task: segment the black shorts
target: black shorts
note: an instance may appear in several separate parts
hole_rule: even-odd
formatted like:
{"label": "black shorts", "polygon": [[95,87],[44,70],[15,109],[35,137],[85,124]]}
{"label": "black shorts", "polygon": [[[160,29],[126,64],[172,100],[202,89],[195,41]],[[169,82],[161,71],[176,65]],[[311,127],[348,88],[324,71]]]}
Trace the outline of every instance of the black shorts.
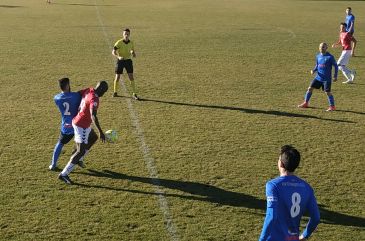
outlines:
{"label": "black shorts", "polygon": [[61,132],[59,137],[59,141],[64,145],[68,143],[74,136],[74,134],[64,134]]}
{"label": "black shorts", "polygon": [[331,90],[331,83],[333,82],[329,81],[325,81],[323,82],[316,79],[314,79],[311,83],[310,87],[317,89],[318,89],[322,88],[321,89],[326,92],[330,92]]}
{"label": "black shorts", "polygon": [[129,73],[133,73],[133,64],[131,59],[127,59],[125,60],[118,60],[116,64],[115,71],[116,74],[123,74],[123,69],[125,68],[128,74]]}

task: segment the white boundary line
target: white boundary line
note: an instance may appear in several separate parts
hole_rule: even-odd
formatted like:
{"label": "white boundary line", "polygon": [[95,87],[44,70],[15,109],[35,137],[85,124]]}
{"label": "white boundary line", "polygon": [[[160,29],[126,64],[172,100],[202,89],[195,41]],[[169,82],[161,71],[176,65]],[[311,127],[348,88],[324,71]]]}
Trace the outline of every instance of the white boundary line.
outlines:
{"label": "white boundary line", "polygon": [[[180,239],[175,226],[173,222],[173,218],[171,214],[167,199],[166,199],[164,190],[161,188],[161,184],[158,178],[158,171],[155,164],[155,160],[152,156],[149,148],[145,141],[145,137],[141,125],[140,125],[138,116],[136,112],[130,99],[126,99],[127,104],[132,124],[135,128],[136,134],[140,143],[140,149],[143,154],[144,160],[149,172],[149,176],[152,180],[155,187],[155,192],[158,196],[159,206],[164,216],[166,224],[166,228],[170,236],[172,241],[177,241]],[[95,6],[99,23],[102,29],[103,35],[109,50],[113,49],[112,48],[110,39],[105,29],[98,6],[97,5],[97,0],[95,0]],[[124,82],[121,81],[124,94],[126,94],[127,90]],[[114,58],[112,58],[112,63],[114,66]]]}

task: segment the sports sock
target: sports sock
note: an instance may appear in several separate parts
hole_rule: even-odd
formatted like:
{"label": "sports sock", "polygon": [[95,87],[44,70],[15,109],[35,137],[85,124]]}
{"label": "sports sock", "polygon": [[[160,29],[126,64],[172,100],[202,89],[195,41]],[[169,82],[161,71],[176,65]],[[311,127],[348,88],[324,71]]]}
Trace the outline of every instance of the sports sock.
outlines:
{"label": "sports sock", "polygon": [[71,160],[70,160],[61,173],[62,176],[70,175],[68,174],[71,173],[75,166],[75,164],[71,163]]}
{"label": "sports sock", "polygon": [[116,79],[114,79],[114,93],[118,92],[117,91],[117,84],[118,80]]}
{"label": "sports sock", "polygon": [[329,95],[331,96],[328,96],[328,101],[330,106],[335,106],[334,98],[333,95]]}
{"label": "sports sock", "polygon": [[52,159],[51,164],[52,166],[56,166],[57,164],[57,162],[63,147],[63,145],[59,140],[55,146]]}
{"label": "sports sock", "polygon": [[88,154],[89,150],[85,150],[85,154],[79,159],[79,161],[83,161],[84,157]]}
{"label": "sports sock", "polygon": [[306,103],[308,103],[312,95],[312,93],[313,92],[307,91],[305,95],[305,98],[304,99]]}
{"label": "sports sock", "polygon": [[351,75],[352,71],[347,68],[346,66],[342,65],[338,67],[340,68],[338,69],[340,69],[342,73],[345,77],[347,80],[351,80]]}
{"label": "sports sock", "polygon": [[132,89],[133,94],[137,94],[136,93],[135,81],[133,80],[134,81],[130,81]]}

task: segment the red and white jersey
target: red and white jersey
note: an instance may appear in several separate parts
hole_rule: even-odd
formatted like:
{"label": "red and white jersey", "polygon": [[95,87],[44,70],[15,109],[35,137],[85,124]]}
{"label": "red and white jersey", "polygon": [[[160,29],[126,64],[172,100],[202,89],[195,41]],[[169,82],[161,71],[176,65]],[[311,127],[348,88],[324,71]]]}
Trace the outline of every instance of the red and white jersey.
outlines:
{"label": "red and white jersey", "polygon": [[78,114],[73,118],[73,124],[79,127],[84,128],[88,128],[91,126],[92,120],[92,114],[93,110],[97,110],[99,105],[99,98],[95,92],[95,88],[88,88],[80,91],[82,98],[80,105]]}
{"label": "red and white jersey", "polygon": [[340,35],[340,40],[342,47],[343,50],[350,50],[352,49],[351,45],[352,37],[351,33],[345,32],[341,32]]}

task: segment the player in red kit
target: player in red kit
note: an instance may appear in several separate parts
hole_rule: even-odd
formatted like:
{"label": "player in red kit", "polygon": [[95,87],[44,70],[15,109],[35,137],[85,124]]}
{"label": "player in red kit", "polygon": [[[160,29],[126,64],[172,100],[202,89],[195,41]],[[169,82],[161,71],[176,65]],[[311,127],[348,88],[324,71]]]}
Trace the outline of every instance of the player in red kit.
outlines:
{"label": "player in red kit", "polygon": [[345,23],[341,23],[340,26],[340,34],[338,42],[332,44],[333,49],[335,47],[342,46],[342,52],[340,57],[337,62],[339,68],[347,80],[342,83],[351,84],[354,80],[356,75],[356,71],[348,69],[346,66],[349,62],[350,56],[351,58],[352,47],[351,45],[354,40],[354,39],[351,33],[346,31],[347,24]]}
{"label": "player in red kit", "polygon": [[71,156],[70,160],[63,170],[59,175],[59,179],[63,181],[67,184],[72,184],[72,182],[68,175],[71,173],[74,168],[79,162],[81,157],[85,155],[86,150],[90,150],[92,143],[88,143],[89,135],[96,135],[96,133],[92,130],[91,126],[92,122],[97,128],[99,132],[99,136],[103,143],[105,140],[105,136],[100,126],[97,116],[97,110],[99,106],[99,97],[102,97],[108,89],[108,85],[106,81],[100,81],[95,88],[88,88],[80,91],[82,98],[78,113],[73,119],[72,123],[74,130],[76,147],[77,149],[75,153]]}

